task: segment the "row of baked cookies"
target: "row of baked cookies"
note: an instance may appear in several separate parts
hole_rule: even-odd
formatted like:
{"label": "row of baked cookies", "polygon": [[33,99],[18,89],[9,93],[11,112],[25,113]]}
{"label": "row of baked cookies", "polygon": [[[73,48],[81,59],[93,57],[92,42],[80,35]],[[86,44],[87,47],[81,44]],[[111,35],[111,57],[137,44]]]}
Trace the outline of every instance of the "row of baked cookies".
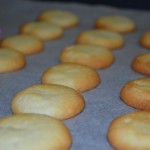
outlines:
{"label": "row of baked cookies", "polygon": [[[66,126],[60,121],[57,119],[66,119],[72,117],[80,112],[84,107],[85,103],[83,97],[75,90],[71,88],[65,86],[50,84],[52,85],[36,85],[27,89],[23,91],[21,95],[22,102],[13,112],[17,111],[21,109],[21,112],[25,111],[30,105],[30,113],[22,114],[17,114],[1,118],[0,121],[0,128],[1,136],[0,141],[1,149],[9,150],[12,149],[28,150],[47,149],[52,150],[57,149],[66,150],[70,149],[72,141],[72,137],[70,132]],[[38,36],[26,35],[16,35],[11,37],[6,38],[1,41],[1,46],[6,48],[1,48],[0,55],[2,62],[1,72],[5,72],[14,71],[17,69],[21,69],[25,64],[25,54],[34,54],[42,50],[43,50],[43,42]],[[54,26],[50,25],[47,23],[39,23],[34,26],[34,24],[29,24],[35,28],[36,35],[40,35],[43,36],[51,34],[56,37],[54,31]],[[41,115],[44,113],[40,111],[45,111],[45,115]],[[28,104],[24,101],[29,100]],[[66,24],[63,19],[63,25]],[[57,21],[57,17],[53,19]],[[28,28],[27,24],[24,28]],[[17,104],[16,100],[13,104]],[[49,33],[49,26],[51,30]],[[25,106],[24,109],[20,107]],[[13,105],[12,103],[12,108],[14,108]],[[18,50],[13,50],[16,48]],[[23,27],[20,29],[23,30]],[[62,31],[58,33],[62,33]],[[18,98],[17,96],[14,98]]]}
{"label": "row of baked cookies", "polygon": [[[140,149],[144,150],[146,149],[150,149],[150,143],[149,145],[150,137],[150,132],[149,128],[150,122],[150,111],[149,113],[150,107],[150,78],[142,78],[144,79],[139,79],[131,81],[128,83],[121,89],[120,94],[120,98],[128,105],[137,109],[144,110],[148,110],[146,111],[140,111],[126,114],[116,118],[112,121],[108,129],[107,137],[109,141],[115,149],[125,149],[129,150],[136,149]],[[132,67],[136,72],[144,74],[149,76],[150,74],[150,53],[145,53],[138,56],[133,60],[131,65]],[[150,44],[149,41],[150,37],[148,32],[141,37],[140,42],[142,46],[149,48]],[[139,138],[140,136],[140,140],[139,142]]]}
{"label": "row of baked cookies", "polygon": [[[35,21],[31,22],[27,22],[22,25],[21,26],[19,30],[19,34],[9,36],[4,38],[0,41],[0,45],[1,49],[0,52],[0,57],[3,59],[0,59],[0,71],[1,73],[6,72],[14,71],[20,69],[22,69],[26,64],[25,54],[26,55],[28,55],[35,54],[44,50],[44,41],[57,39],[63,36],[64,30],[64,29],[73,27],[79,23],[79,19],[77,16],[70,12],[58,10],[52,10],[50,11],[45,11],[39,14],[39,15]],[[44,18],[48,15],[49,21],[48,19],[48,23]],[[21,52],[22,54],[19,53]]]}

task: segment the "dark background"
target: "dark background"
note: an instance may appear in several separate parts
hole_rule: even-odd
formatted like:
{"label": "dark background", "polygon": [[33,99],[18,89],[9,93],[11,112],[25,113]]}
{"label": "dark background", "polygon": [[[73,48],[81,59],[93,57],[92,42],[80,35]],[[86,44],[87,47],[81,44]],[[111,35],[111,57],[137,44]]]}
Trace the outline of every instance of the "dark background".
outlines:
{"label": "dark background", "polygon": [[41,1],[45,2],[43,1],[59,2],[74,2],[86,4],[93,5],[101,4],[109,6],[113,6],[121,8],[130,8],[135,9],[146,10],[150,10],[150,0],[35,0],[37,1]]}

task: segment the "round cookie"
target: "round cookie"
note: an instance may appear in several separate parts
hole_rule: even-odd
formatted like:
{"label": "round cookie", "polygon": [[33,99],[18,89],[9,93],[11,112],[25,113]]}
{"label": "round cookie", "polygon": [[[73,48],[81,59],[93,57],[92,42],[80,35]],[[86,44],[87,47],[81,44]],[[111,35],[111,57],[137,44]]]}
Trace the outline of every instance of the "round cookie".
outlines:
{"label": "round cookie", "polygon": [[145,75],[150,76],[150,53],[144,53],[139,55],[135,58],[134,59],[131,64],[131,65],[134,70],[135,71],[139,73],[141,73]]}
{"label": "round cookie", "polygon": [[63,28],[70,28],[76,26],[78,23],[79,25],[79,19],[76,15],[71,12],[62,10],[47,10],[42,12],[41,12],[38,17],[38,20],[41,21],[53,23]]}
{"label": "round cookie", "polygon": [[72,88],[80,92],[81,92],[92,89],[98,85],[100,81],[100,77],[98,73],[97,73],[95,69],[93,69],[90,67],[82,65],[70,63],[63,63],[65,64],[60,64],[47,69],[43,74],[41,79],[43,84],[55,84],[64,85]]}
{"label": "round cookie", "polygon": [[20,29],[20,33],[25,34],[30,34],[36,36],[42,40],[53,40],[59,38],[63,35],[63,29],[60,27],[56,25],[50,23],[44,22],[28,22],[30,23],[23,24]]}
{"label": "round cookie", "polygon": [[131,32],[135,31],[136,27],[135,23],[130,19],[124,16],[112,15],[110,16],[104,16],[96,19],[95,23],[95,27],[98,29],[104,29],[111,30],[116,32],[123,33]]}
{"label": "round cookie", "polygon": [[118,117],[112,121],[109,127],[107,135],[109,141],[114,148],[118,150],[149,150],[150,148],[150,111],[141,111],[137,112],[134,112],[126,114],[122,116]]}
{"label": "round cookie", "polygon": [[105,47],[111,49],[119,48],[123,46],[124,45],[124,41],[122,37],[119,33],[113,31],[105,30],[94,29],[90,30],[84,31],[80,33],[76,40],[77,44],[86,44],[97,45]]}
{"label": "round cookie", "polygon": [[144,47],[150,49],[150,31],[145,33],[140,37],[139,43]]}
{"label": "round cookie", "polygon": [[13,115],[4,117],[0,119],[0,149],[3,150],[54,150],[69,150],[71,145],[71,141],[72,141],[71,135],[67,127],[60,121],[46,115],[32,114],[16,114],[18,115]]}
{"label": "round cookie", "polygon": [[38,38],[34,36],[30,35],[17,34],[19,35],[15,35],[4,38],[1,42],[1,47],[14,49],[18,51],[22,52],[22,53],[27,55],[28,54],[34,54],[43,50],[44,47],[44,43]]}
{"label": "round cookie", "polygon": [[141,79],[137,79],[129,82],[125,84],[122,88],[120,92],[120,98],[128,105],[137,109],[148,110],[150,110],[150,78],[143,78]]}
{"label": "round cookie", "polygon": [[80,113],[84,108],[85,104],[83,97],[76,91],[74,89],[61,85],[57,85],[51,84],[49,85],[35,85],[27,88],[16,94],[12,100],[11,105],[11,106],[13,113],[36,113],[48,115],[61,120],[68,119],[73,117]]}
{"label": "round cookie", "polygon": [[14,71],[21,69],[26,65],[26,61],[25,56],[21,53],[17,51],[7,48],[0,48],[0,73],[4,73]]}
{"label": "round cookie", "polygon": [[108,49],[100,46],[92,45],[78,44],[80,45],[74,45],[66,47],[62,52],[61,51],[60,58],[61,62],[66,63],[75,63],[89,66],[90,67],[97,69],[100,69],[105,68],[109,66],[113,63],[115,58],[111,51]]}

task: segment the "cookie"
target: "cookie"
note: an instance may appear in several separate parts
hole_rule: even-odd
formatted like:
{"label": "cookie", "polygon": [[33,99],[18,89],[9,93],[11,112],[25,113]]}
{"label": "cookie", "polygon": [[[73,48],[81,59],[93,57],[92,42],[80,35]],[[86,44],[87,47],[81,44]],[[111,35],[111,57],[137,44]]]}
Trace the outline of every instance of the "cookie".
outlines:
{"label": "cookie", "polygon": [[110,16],[105,16],[97,18],[95,22],[95,27],[98,29],[104,29],[113,31],[117,32],[122,33],[132,32],[136,30],[136,26],[134,22],[130,19],[124,16],[112,15]]}
{"label": "cookie", "polygon": [[0,73],[4,73],[18,70],[24,68],[26,64],[26,60],[24,55],[21,53],[12,49],[6,48],[0,48]]}
{"label": "cookie", "polygon": [[59,38],[63,35],[63,29],[60,27],[56,25],[50,23],[44,22],[30,22],[23,24],[20,29],[20,33],[25,34],[30,34],[36,36],[42,40],[53,40]]}
{"label": "cookie", "polygon": [[22,150],[69,150],[71,146],[72,137],[67,127],[60,121],[46,115],[28,114],[19,114],[15,115],[12,115],[4,117],[0,119],[0,149],[3,150],[17,150],[15,149]]}
{"label": "cookie", "polygon": [[142,79],[137,79],[129,82],[125,84],[122,88],[120,92],[120,98],[128,105],[137,109],[148,110],[150,110],[150,78],[140,78]]}
{"label": "cookie", "polygon": [[150,49],[150,31],[145,33],[140,37],[139,43],[144,47]]}
{"label": "cookie", "polygon": [[42,84],[57,84],[67,86],[76,90],[80,92],[86,91],[96,87],[100,82],[100,77],[98,73],[97,73],[95,69],[93,69],[90,67],[82,65],[70,63],[63,63],[65,64],[61,64],[48,68],[42,75],[42,79],[41,77]]}
{"label": "cookie", "polygon": [[10,48],[18,51],[21,52],[26,55],[29,54],[34,54],[43,50],[44,46],[44,43],[38,38],[34,36],[30,35],[25,35],[17,34],[19,35],[14,35],[7,37],[4,38],[1,42],[1,47],[6,48]]}
{"label": "cookie", "polygon": [[62,10],[46,10],[42,12],[41,12],[38,17],[39,22],[40,21],[49,22],[57,25],[63,28],[70,28],[76,26],[78,23],[79,25],[79,18],[73,13],[68,11]]}
{"label": "cookie", "polygon": [[60,61],[63,63],[75,63],[83,65],[86,65],[95,69],[100,69],[105,68],[109,66],[113,63],[115,58],[111,51],[108,49],[100,46],[84,44],[77,44],[79,45],[74,45],[66,47],[61,53],[60,56]]}
{"label": "cookie", "polygon": [[141,54],[135,57],[132,62],[131,65],[134,70],[135,71],[142,74],[149,76],[150,76],[150,53],[144,53],[142,54]]}
{"label": "cookie", "polygon": [[83,97],[76,91],[74,89],[61,85],[49,84],[51,85],[42,85],[38,84],[40,85],[35,85],[27,88],[16,94],[12,100],[11,105],[11,106],[13,113],[35,113],[48,115],[61,120],[68,119],[73,117],[80,113],[84,108],[85,104]]}
{"label": "cookie", "polygon": [[122,37],[119,33],[113,31],[105,30],[94,29],[90,30],[84,31],[80,33],[76,40],[77,44],[86,44],[97,45],[105,47],[110,49],[114,49],[122,47],[124,45],[124,41]]}
{"label": "cookie", "polygon": [[123,115],[114,119],[111,123],[108,130],[107,136],[110,143],[115,149],[120,150],[149,150],[150,148],[150,111],[140,111],[138,112],[134,112]]}

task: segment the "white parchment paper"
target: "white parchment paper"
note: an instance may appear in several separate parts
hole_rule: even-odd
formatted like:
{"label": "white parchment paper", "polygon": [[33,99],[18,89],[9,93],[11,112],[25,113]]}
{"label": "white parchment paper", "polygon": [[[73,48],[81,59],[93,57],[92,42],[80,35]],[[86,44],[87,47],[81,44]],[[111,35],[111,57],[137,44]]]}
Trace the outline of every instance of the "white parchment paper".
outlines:
{"label": "white parchment paper", "polygon": [[130,112],[137,111],[137,110],[130,107],[125,104],[120,100],[119,96],[120,88],[127,82],[139,78],[145,77],[144,75],[134,72],[130,66],[132,61],[136,56],[145,52],[150,52],[149,50],[140,46],[138,42],[141,35],[150,29],[150,11],[144,11],[121,9],[99,5],[95,6],[86,5],[74,3],[61,3],[43,2],[24,0],[6,0],[4,1],[0,0],[0,38],[15,34],[17,34],[21,25],[26,22],[35,21],[41,11],[49,9],[60,9],[70,11],[76,14],[80,19],[80,25],[70,29],[66,29],[62,38],[52,41],[46,41],[44,51],[34,55],[26,56],[27,62],[27,66],[20,71],[0,74],[0,117],[12,114],[10,106],[11,99],[16,93],[25,88],[32,85],[39,84],[41,81],[41,75],[48,67],[56,65],[60,63],[59,58],[60,53],[64,47],[74,44],[76,38],[79,34],[82,31],[94,28],[94,22],[97,17],[108,15],[123,15],[128,17],[137,23],[137,32],[129,33],[123,35],[125,42],[125,46],[112,52],[115,56],[116,60],[112,66],[102,70],[97,70],[97,71],[101,77],[101,83],[99,86],[92,90],[82,93],[86,103],[86,107],[82,113],[75,117],[64,121],[71,133],[73,138],[73,142],[71,150],[111,150],[113,149],[107,140],[107,132],[110,122],[116,117]]}

